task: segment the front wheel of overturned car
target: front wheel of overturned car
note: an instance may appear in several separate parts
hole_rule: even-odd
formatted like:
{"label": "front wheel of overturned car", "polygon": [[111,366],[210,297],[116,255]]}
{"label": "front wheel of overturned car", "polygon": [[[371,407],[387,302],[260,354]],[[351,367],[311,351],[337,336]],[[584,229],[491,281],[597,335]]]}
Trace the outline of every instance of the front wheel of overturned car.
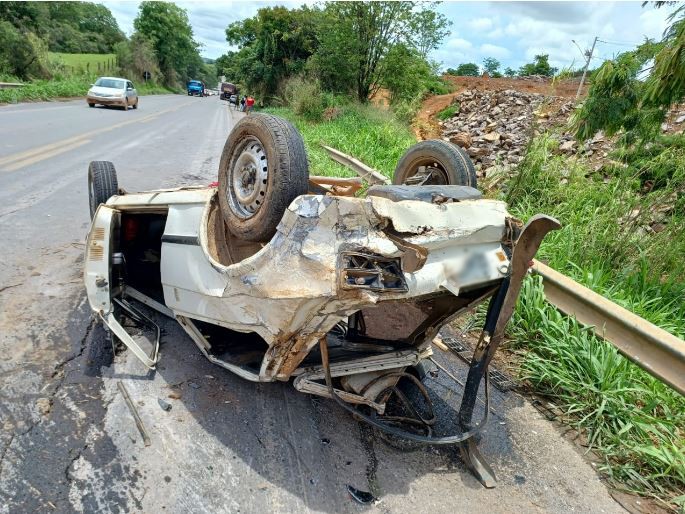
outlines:
{"label": "front wheel of overturned car", "polygon": [[224,221],[229,231],[238,238],[256,242],[267,242],[273,235],[288,206],[294,199],[308,192],[308,164],[303,139],[294,126],[285,119],[267,114],[257,114],[240,120],[229,135],[223,150],[219,166],[219,200]]}
{"label": "front wheel of overturned car", "polygon": [[468,154],[460,147],[452,143],[440,140],[427,140],[418,143],[409,148],[399,161],[394,173],[392,183],[396,185],[462,185],[477,188],[476,170]]}
{"label": "front wheel of overturned car", "polygon": [[93,218],[97,209],[100,204],[105,203],[111,197],[118,194],[118,183],[116,171],[112,162],[108,161],[91,161],[88,170],[88,180],[89,202],[91,219]]}

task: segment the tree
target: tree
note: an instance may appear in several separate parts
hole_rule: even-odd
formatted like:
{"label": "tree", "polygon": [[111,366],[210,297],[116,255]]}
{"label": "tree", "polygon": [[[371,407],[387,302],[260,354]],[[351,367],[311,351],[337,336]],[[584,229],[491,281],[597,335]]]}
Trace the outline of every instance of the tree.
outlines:
{"label": "tree", "polygon": [[[685,5],[679,5],[668,18],[670,24],[659,43],[647,40],[633,51],[621,53],[615,59],[607,61],[594,73],[588,95],[573,119],[578,139],[587,139],[601,129],[609,135],[621,132],[623,141],[628,144],[649,142],[660,134],[660,127],[669,108],[685,99]],[[656,2],[656,8],[674,4],[666,2]],[[653,59],[653,67],[645,68]]]}
{"label": "tree", "polygon": [[516,75],[516,71],[510,67],[507,67],[504,71],[504,75],[508,77],[513,77]]}
{"label": "tree", "polygon": [[48,44],[49,50],[76,53],[110,53],[116,43],[123,41],[125,37],[111,13],[105,6],[88,2],[0,2],[0,19],[8,21],[22,33],[33,33]]}
{"label": "tree", "polygon": [[16,76],[22,79],[28,79],[34,77],[49,78],[50,74],[44,63],[47,59],[47,50],[44,43],[35,34],[27,31],[23,33],[7,21],[0,21],[0,72]]}
{"label": "tree", "polygon": [[226,30],[226,39],[230,44],[239,46],[240,51],[231,55],[231,63],[221,58],[216,67],[224,74],[242,82],[263,97],[275,94],[284,78],[302,72],[308,59],[317,47],[317,27],[321,14],[320,9],[304,6],[295,10],[278,6],[259,9],[255,17],[230,24]]}
{"label": "tree", "polygon": [[171,3],[151,1],[144,1],[140,3],[138,16],[134,19],[134,29],[150,41],[154,49],[163,75],[167,84],[171,85],[177,82],[177,77],[184,81],[190,78],[202,64],[198,50],[199,45],[193,38],[193,31],[188,19],[186,10]]}
{"label": "tree", "polygon": [[558,69],[549,65],[549,54],[541,54],[534,57],[534,62],[526,64],[520,68],[519,73],[520,76],[540,75],[549,77],[554,76]]}
{"label": "tree", "polygon": [[451,68],[447,70],[448,74],[456,76],[479,76],[479,67],[474,63],[463,63],[458,66],[456,70]]}
{"label": "tree", "polygon": [[429,9],[424,9],[414,16],[410,23],[411,27],[411,42],[421,58],[426,59],[430,51],[438,48],[440,44],[450,33],[449,27],[453,24],[442,14]]}
{"label": "tree", "polygon": [[115,45],[115,51],[117,58],[117,62],[122,73],[138,79],[142,79],[145,72],[150,73],[152,82],[158,82],[161,76],[153,44],[140,33],[134,33],[130,40],[121,42]]}
{"label": "tree", "polygon": [[419,51],[401,43],[394,46],[389,50],[384,62],[385,72],[385,77],[382,85],[390,91],[390,103],[395,104],[402,101],[410,102],[423,93],[427,88],[426,80],[433,75],[430,65],[422,56]]}
{"label": "tree", "polygon": [[488,57],[483,60],[483,67],[485,72],[487,72],[489,76],[497,78],[502,76],[500,72],[499,73],[500,62],[496,59],[492,57]]}
{"label": "tree", "polygon": [[[432,6],[416,12],[414,2],[395,2],[389,1],[367,2],[354,1],[350,2],[333,2],[326,4],[319,33],[319,47],[313,59],[313,64],[325,88],[340,91],[349,90],[351,84],[359,101],[365,102],[380,88],[386,77],[386,66],[390,61],[386,60],[388,53],[395,45],[402,44],[416,49],[420,57],[431,48],[437,46],[446,34],[445,20],[438,15],[432,16],[425,11],[432,11]],[[437,27],[435,34],[416,34],[417,27],[431,27]]]}

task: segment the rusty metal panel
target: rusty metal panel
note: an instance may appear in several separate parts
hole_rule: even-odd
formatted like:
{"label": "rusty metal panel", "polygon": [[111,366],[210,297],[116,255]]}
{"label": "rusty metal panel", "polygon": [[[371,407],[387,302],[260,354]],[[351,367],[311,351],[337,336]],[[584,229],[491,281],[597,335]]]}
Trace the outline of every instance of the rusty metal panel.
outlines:
{"label": "rusty metal panel", "polygon": [[592,326],[598,335],[618,348],[621,353],[643,369],[685,395],[685,341],[680,339],[549,267],[535,260],[533,270],[543,277],[544,290],[547,300],[564,313],[575,317],[581,323]]}

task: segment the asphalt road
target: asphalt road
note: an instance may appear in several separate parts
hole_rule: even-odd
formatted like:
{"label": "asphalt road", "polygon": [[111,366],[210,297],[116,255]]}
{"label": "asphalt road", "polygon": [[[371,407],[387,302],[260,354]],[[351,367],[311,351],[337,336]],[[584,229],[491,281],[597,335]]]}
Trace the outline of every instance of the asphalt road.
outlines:
{"label": "asphalt road", "polygon": [[[287,383],[252,384],[208,363],[175,323],[157,317],[163,329],[162,363],[150,374],[127,351],[113,356],[101,328],[91,322],[81,281],[83,244],[89,221],[85,172],[90,160],[111,160],[117,167],[120,186],[130,191],[214,181],[222,145],[238,115],[216,98],[142,97],[139,110],[90,109],[81,101],[0,107],[0,445],[0,512],[343,512],[623,512],[574,445],[517,393],[494,393],[494,412],[480,445],[499,477],[497,489],[485,490],[464,468],[454,449],[423,448],[408,453],[391,448],[330,401],[304,396]],[[115,384],[123,380],[150,434],[152,444],[146,448]],[[352,501],[345,490],[348,484],[374,493],[380,501],[365,507]],[[438,380],[428,386],[441,401],[443,415],[452,416],[455,400]],[[456,374],[464,371],[455,359],[448,362]],[[159,406],[159,398],[173,405],[168,413]]]}

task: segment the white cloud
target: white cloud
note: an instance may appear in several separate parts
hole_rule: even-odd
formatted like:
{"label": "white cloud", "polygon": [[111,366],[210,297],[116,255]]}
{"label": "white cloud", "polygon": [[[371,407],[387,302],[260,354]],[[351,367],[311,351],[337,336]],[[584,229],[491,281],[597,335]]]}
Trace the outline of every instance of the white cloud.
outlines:
{"label": "white cloud", "polygon": [[472,47],[472,43],[464,39],[460,38],[454,38],[449,40],[445,46],[449,48],[460,50],[470,50]]}
{"label": "white cloud", "polygon": [[508,49],[501,46],[485,43],[480,46],[480,51],[482,55],[489,57],[494,57],[498,59],[505,59],[510,57],[511,53]]}
{"label": "white cloud", "polygon": [[469,24],[473,30],[480,31],[490,30],[493,26],[493,21],[489,18],[477,18],[470,21]]}

